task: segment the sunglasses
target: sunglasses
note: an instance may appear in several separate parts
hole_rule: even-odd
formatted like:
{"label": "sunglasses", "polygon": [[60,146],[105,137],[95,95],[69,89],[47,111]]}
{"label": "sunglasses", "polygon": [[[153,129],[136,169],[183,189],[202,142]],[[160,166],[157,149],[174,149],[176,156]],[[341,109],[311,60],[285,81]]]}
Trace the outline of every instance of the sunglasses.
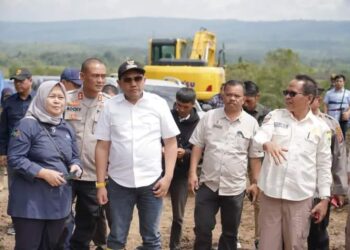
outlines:
{"label": "sunglasses", "polygon": [[137,76],[133,77],[126,77],[121,80],[127,83],[132,83],[132,81],[137,82],[137,83],[142,81],[143,80],[143,76]]}
{"label": "sunglasses", "polygon": [[294,97],[298,94],[303,94],[303,93],[292,91],[287,90],[283,90],[282,93],[285,97],[286,96],[288,95],[293,98]]}

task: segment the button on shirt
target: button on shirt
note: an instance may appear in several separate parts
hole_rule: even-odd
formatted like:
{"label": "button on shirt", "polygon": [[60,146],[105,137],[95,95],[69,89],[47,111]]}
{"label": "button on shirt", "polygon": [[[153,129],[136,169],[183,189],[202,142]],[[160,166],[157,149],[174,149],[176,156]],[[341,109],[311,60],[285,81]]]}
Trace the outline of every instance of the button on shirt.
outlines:
{"label": "button on shirt", "polygon": [[147,186],[153,183],[161,176],[162,170],[161,159],[162,153],[161,138],[165,139],[175,137],[179,132],[166,101],[160,97],[154,94],[143,92],[143,97],[134,104],[126,100],[123,94],[120,94],[105,103],[105,107],[98,122],[95,135],[98,140],[111,141],[111,146],[109,154],[109,158],[108,175],[116,182],[122,186],[130,188]]}
{"label": "button on shirt", "polygon": [[255,146],[261,149],[264,143],[272,141],[289,151],[284,154],[286,158],[280,165],[276,165],[272,157],[268,154],[265,155],[259,177],[258,184],[259,188],[268,196],[274,198],[298,201],[313,197],[317,186],[320,196],[330,196],[330,189],[332,181],[331,168],[331,153],[330,148],[331,132],[326,124],[316,117],[310,111],[305,118],[299,121],[295,119],[291,113],[285,109],[281,109],[270,112],[266,117],[254,138]]}
{"label": "button on shirt", "polygon": [[257,121],[243,110],[237,119],[233,121],[228,120],[223,108],[219,108],[208,111],[200,121],[191,137],[190,142],[195,145],[204,149],[204,157],[201,171],[200,182],[205,184],[214,192],[218,191],[219,195],[237,195],[243,192],[246,187],[246,178],[248,158],[258,158],[263,157],[262,151],[255,150],[252,146],[252,139],[258,127]]}
{"label": "button on shirt", "polygon": [[19,120],[23,118],[33,98],[35,93],[31,91],[31,93],[26,100],[21,99],[18,93],[12,95],[6,100],[1,114],[0,123],[0,155],[7,155],[7,151],[8,143],[10,136],[12,132],[18,124]]}
{"label": "button on shirt", "polygon": [[77,143],[79,148],[80,158],[84,169],[82,177],[78,180],[87,181],[96,181],[95,153],[96,139],[94,134],[101,111],[103,110],[105,101],[111,97],[103,93],[99,93],[96,98],[92,99],[85,97],[81,88],[77,90],[69,91],[67,94],[67,104],[64,116],[65,120],[73,127],[76,133]]}

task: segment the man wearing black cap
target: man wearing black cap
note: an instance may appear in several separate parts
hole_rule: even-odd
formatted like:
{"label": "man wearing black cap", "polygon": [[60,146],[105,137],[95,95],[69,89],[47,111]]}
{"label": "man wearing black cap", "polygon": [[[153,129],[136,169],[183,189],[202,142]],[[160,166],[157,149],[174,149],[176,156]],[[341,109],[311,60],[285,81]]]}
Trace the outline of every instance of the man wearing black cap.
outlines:
{"label": "man wearing black cap", "polygon": [[80,78],[80,71],[79,69],[71,68],[65,68],[62,73],[60,79],[60,80],[64,85],[67,91],[78,89],[80,88],[82,84],[82,80]]}
{"label": "man wearing black cap", "polygon": [[[109,201],[112,224],[107,242],[107,249],[124,249],[125,247],[134,207],[136,204],[139,214],[140,231],[143,242],[137,249],[147,249],[158,250],[162,249],[159,225],[162,207],[162,198],[167,194],[172,178],[177,155],[177,147],[176,136],[179,132],[166,101],[157,95],[143,91],[145,82],[144,69],[139,63],[130,60],[123,63],[118,70],[118,83],[123,93],[118,95],[106,102],[104,109],[97,124],[95,135],[97,139],[96,151],[97,199],[100,204],[105,204]],[[162,148],[161,139],[163,139],[165,168],[162,175]],[[105,180],[107,166],[109,179],[108,186],[108,199]]]}
{"label": "man wearing black cap", "polygon": [[[32,84],[32,74],[28,69],[24,68],[18,68],[14,74],[9,78],[14,81],[15,88],[17,92],[11,96],[4,102],[3,109],[0,120],[0,166],[7,166],[7,151],[9,139],[12,132],[21,118],[23,118],[25,114],[34,95],[31,88]],[[11,185],[11,170],[8,169],[8,184]],[[10,227],[7,234],[14,234],[14,230]]]}

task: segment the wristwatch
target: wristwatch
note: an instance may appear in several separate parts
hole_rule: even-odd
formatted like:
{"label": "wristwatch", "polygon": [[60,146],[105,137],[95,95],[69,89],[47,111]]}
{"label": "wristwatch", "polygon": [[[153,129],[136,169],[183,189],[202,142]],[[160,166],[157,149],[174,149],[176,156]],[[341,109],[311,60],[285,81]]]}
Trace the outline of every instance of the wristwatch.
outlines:
{"label": "wristwatch", "polygon": [[328,196],[322,196],[318,198],[321,200],[326,200],[330,201],[330,197]]}

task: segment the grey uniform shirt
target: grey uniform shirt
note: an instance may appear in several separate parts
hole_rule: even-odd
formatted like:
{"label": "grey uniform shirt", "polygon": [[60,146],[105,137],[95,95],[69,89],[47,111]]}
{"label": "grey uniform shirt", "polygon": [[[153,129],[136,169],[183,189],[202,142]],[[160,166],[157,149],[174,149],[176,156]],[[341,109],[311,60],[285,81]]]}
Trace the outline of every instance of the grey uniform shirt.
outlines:
{"label": "grey uniform shirt", "polygon": [[110,98],[109,96],[100,92],[96,98],[92,99],[85,97],[81,87],[81,89],[69,91],[67,94],[67,104],[64,116],[64,119],[75,129],[80,158],[83,166],[84,171],[80,180],[85,181],[96,181],[95,151],[95,148],[97,141],[94,134],[97,122],[106,100]]}
{"label": "grey uniform shirt", "polygon": [[339,195],[345,195],[347,191],[347,172],[346,168],[347,160],[346,147],[341,128],[338,121],[330,115],[326,114],[320,112],[317,116],[323,120],[327,124],[331,130],[332,134],[331,142],[332,164],[331,173],[332,171],[333,182],[332,189],[332,193]]}
{"label": "grey uniform shirt", "polygon": [[205,184],[214,192],[218,191],[219,195],[237,195],[243,192],[246,187],[246,178],[248,157],[253,158],[263,157],[263,152],[253,149],[252,144],[252,139],[258,127],[257,121],[243,110],[237,119],[233,121],[228,120],[223,108],[218,108],[207,112],[198,124],[190,139],[190,143],[202,148],[204,148],[204,156],[200,178],[200,182]]}

